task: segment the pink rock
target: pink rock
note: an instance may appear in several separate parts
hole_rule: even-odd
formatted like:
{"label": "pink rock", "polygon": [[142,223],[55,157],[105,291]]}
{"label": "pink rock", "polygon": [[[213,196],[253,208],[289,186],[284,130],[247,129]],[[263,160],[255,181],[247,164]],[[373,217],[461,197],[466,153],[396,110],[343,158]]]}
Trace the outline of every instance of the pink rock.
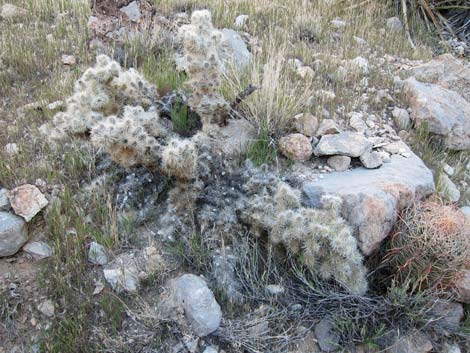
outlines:
{"label": "pink rock", "polygon": [[310,141],[307,137],[299,133],[295,133],[282,137],[279,142],[279,147],[282,154],[291,159],[297,161],[305,161],[309,159],[312,155],[313,151]]}
{"label": "pink rock", "polygon": [[49,203],[45,197],[35,185],[25,184],[14,189],[9,192],[8,197],[10,201],[11,206],[16,214],[22,217],[28,222],[45,207]]}

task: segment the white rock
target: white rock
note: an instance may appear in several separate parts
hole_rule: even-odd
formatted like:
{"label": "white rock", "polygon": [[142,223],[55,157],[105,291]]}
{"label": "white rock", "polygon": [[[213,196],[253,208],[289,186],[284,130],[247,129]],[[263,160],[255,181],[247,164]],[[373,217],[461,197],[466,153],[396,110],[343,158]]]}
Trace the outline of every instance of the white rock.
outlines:
{"label": "white rock", "polygon": [[6,154],[10,155],[14,155],[18,154],[19,150],[19,149],[16,143],[10,143],[6,144],[4,149]]}
{"label": "white rock", "polygon": [[297,71],[298,75],[303,79],[310,79],[314,77],[315,73],[313,69],[311,67],[307,66],[302,66],[297,69]]}
{"label": "white rock", "polygon": [[328,158],[327,163],[334,171],[341,172],[347,171],[349,167],[351,162],[351,158],[352,157],[336,155],[338,156],[333,156]]}
{"label": "white rock", "polygon": [[108,263],[108,258],[106,248],[100,244],[96,242],[91,242],[89,246],[88,257],[88,261],[96,265],[104,265]]}
{"label": "white rock", "polygon": [[302,113],[304,114],[299,114],[294,117],[294,122],[296,130],[300,133],[310,137],[315,136],[319,126],[319,124],[318,120],[313,114],[309,113]]}
{"label": "white rock", "polygon": [[392,111],[392,115],[394,119],[394,121],[399,130],[406,130],[410,127],[411,123],[411,120],[408,111],[405,109],[397,108],[397,107]]}
{"label": "white rock", "polygon": [[38,242],[32,242],[28,243],[23,247],[23,251],[27,252],[29,254],[38,259],[41,259],[49,257],[52,255],[52,250],[50,246],[46,243],[41,241],[36,241]]}
{"label": "white rock", "polygon": [[22,8],[19,7],[8,3],[4,3],[6,4],[3,4],[0,10],[0,18],[4,19],[5,20],[15,20],[20,19],[26,16],[27,15],[27,11]]}
{"label": "white rock", "polygon": [[203,352],[204,353],[218,353],[218,350],[215,348],[211,346],[208,346],[208,348],[207,346]]}
{"label": "white rock", "polygon": [[461,207],[461,211],[468,217],[470,217],[470,206],[463,206],[465,207]]}
{"label": "white rock", "polygon": [[360,160],[364,167],[368,169],[375,169],[380,167],[383,163],[383,161],[379,153],[375,151],[369,151],[371,152],[367,152],[360,156]]}
{"label": "white rock", "polygon": [[285,288],[283,286],[279,285],[267,285],[265,288],[268,293],[272,295],[279,295],[284,293],[285,292]]}
{"label": "white rock", "polygon": [[224,52],[219,52],[219,56],[223,63],[224,67],[234,67],[238,70],[242,70],[250,64],[252,56],[245,43],[239,33],[231,29],[225,28],[221,30],[222,36],[222,43],[226,49]]}
{"label": "white rock", "polygon": [[132,1],[132,2],[128,4],[128,5],[121,8],[120,11],[127,15],[128,18],[132,21],[136,22],[140,19],[141,15],[141,14],[137,1]]}
{"label": "white rock", "polygon": [[364,132],[366,129],[367,131],[367,126],[363,119],[363,115],[362,113],[354,112],[350,114],[350,119],[349,123],[352,128],[358,132]]}
{"label": "white rock", "polygon": [[23,219],[12,214],[4,212],[0,212],[0,257],[10,256],[15,254],[23,245],[28,239],[26,224]]}
{"label": "white rock", "polygon": [[403,29],[403,25],[401,21],[398,17],[390,17],[392,18],[388,18],[386,22],[386,27],[391,30],[394,31],[400,31]]}
{"label": "white rock", "polygon": [[347,23],[346,22],[339,19],[334,19],[330,22],[332,26],[332,27],[336,29],[341,29],[345,27],[346,27]]}
{"label": "white rock", "polygon": [[8,190],[6,189],[0,188],[0,211],[6,211],[10,210],[11,207],[10,204],[8,197]]}
{"label": "white rock", "polygon": [[447,175],[443,174],[442,174],[439,179],[438,186],[439,184],[439,194],[444,197],[449,199],[449,201],[454,202],[458,202],[460,198],[460,192],[456,186]]}
{"label": "white rock", "polygon": [[54,316],[55,308],[54,304],[53,303],[50,299],[48,299],[39,304],[37,308],[43,314],[48,317],[50,317]]}
{"label": "white rock", "polygon": [[340,133],[340,130],[334,120],[330,119],[322,119],[322,120],[316,134],[317,136],[321,136],[331,134],[335,134]]}
{"label": "white rock", "polygon": [[71,55],[64,55],[66,54],[62,55],[62,63],[65,65],[72,66],[76,64],[76,60],[75,56]]}
{"label": "white rock", "polygon": [[449,165],[448,164],[444,164],[443,166],[443,170],[446,174],[450,176],[454,175],[455,171],[454,168],[453,168]]}
{"label": "white rock", "polygon": [[316,156],[323,156],[342,155],[352,157],[359,157],[372,149],[372,145],[362,134],[353,132],[343,132],[338,134],[323,135],[315,148],[314,152]]}
{"label": "white rock", "polygon": [[359,56],[354,59],[350,60],[347,64],[347,68],[348,72],[354,75],[368,75],[369,73],[369,63],[367,59],[363,57]]}
{"label": "white rock", "polygon": [[234,22],[235,26],[239,28],[240,28],[244,27],[247,23],[249,19],[249,16],[244,14],[237,16]]}
{"label": "white rock", "polygon": [[197,336],[202,337],[209,335],[219,327],[222,317],[222,311],[212,292],[207,286],[206,282],[200,277],[190,274],[186,274],[173,280],[169,283],[167,299],[161,305],[166,307],[163,308],[169,315],[173,314],[178,308],[183,310],[187,321],[191,329]]}

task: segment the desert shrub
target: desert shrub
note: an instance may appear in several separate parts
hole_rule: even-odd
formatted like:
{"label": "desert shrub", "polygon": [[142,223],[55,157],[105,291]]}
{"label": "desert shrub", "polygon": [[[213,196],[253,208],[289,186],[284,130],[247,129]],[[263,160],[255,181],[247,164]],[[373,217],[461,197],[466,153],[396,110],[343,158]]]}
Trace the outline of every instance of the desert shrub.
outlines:
{"label": "desert shrub", "polygon": [[426,289],[438,292],[446,292],[451,288],[454,282],[458,280],[458,275],[461,270],[470,268],[470,221],[456,206],[446,205],[439,201],[427,201],[422,203],[411,206],[403,212],[389,241],[384,261],[391,269],[393,278],[400,283],[409,282],[413,284],[413,290],[422,290]]}
{"label": "desert shrub", "polygon": [[433,26],[440,32],[445,31],[449,31],[463,39],[470,39],[470,28],[467,21],[470,15],[470,2],[467,0],[393,0],[394,4],[406,15],[410,15],[416,17],[418,16],[423,19],[429,26]]}
{"label": "desert shrub", "polygon": [[269,241],[274,244],[282,244],[288,251],[296,256],[309,268],[325,280],[334,279],[353,294],[363,294],[367,291],[366,268],[362,265],[363,258],[357,247],[357,243],[350,229],[339,213],[342,202],[340,198],[326,195],[321,199],[325,209],[305,208],[301,206],[300,192],[283,183],[279,184],[273,196],[266,193],[257,195],[251,200],[244,216],[257,234],[267,231],[269,236]]}

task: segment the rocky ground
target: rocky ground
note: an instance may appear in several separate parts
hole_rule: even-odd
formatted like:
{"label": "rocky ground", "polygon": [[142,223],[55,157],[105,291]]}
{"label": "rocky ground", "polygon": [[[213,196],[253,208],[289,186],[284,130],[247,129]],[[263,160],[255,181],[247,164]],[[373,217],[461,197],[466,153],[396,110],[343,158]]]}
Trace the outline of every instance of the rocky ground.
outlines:
{"label": "rocky ground", "polygon": [[[284,2],[144,1],[7,2],[0,0],[0,341],[0,352],[395,352],[399,353],[469,352],[470,322],[470,67],[467,44],[453,39],[443,42],[416,18],[408,34],[392,5],[329,0]],[[414,207],[430,217],[416,226],[407,216]],[[396,246],[402,240],[417,247]]]}

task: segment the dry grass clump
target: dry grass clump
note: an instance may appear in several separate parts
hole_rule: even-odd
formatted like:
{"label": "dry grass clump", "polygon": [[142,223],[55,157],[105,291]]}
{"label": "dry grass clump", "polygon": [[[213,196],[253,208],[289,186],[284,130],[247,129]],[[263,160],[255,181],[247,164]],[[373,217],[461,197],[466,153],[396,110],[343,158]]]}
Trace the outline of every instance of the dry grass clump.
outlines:
{"label": "dry grass clump", "polygon": [[385,262],[389,264],[392,269],[394,278],[402,283],[408,281],[415,284],[413,290],[422,290],[427,289],[437,292],[447,292],[458,279],[459,270],[470,268],[470,221],[460,210],[453,206],[446,205],[439,201],[432,200],[412,206],[404,212],[389,243],[389,247],[385,257]]}

